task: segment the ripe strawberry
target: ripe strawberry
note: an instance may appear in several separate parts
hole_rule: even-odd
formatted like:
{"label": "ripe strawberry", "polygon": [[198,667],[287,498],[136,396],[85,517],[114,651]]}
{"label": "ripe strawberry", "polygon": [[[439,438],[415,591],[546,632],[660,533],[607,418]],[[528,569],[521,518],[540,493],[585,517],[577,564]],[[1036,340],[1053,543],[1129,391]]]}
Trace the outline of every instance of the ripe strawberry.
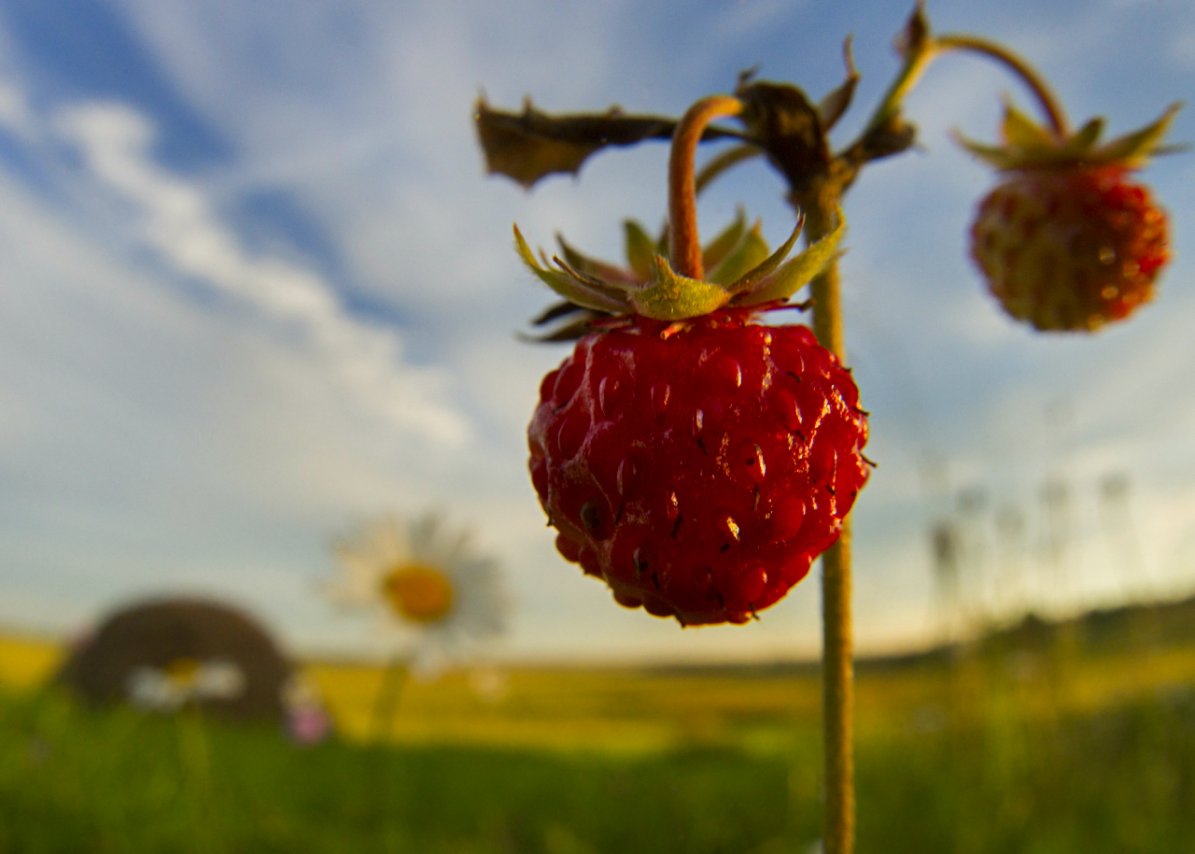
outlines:
{"label": "ripe strawberry", "polygon": [[[812,560],[839,537],[841,523],[870,472],[862,453],[868,426],[851,375],[805,326],[773,326],[760,323],[761,314],[792,294],[803,275],[833,253],[838,232],[780,267],[786,247],[728,285],[681,279],[656,255],[653,283],[636,282],[632,271],[600,279],[576,268],[597,269],[578,255],[552,269],[538,266],[519,236],[520,251],[534,271],[564,295],[594,311],[617,312],[622,298],[640,312],[593,323],[567,359],[544,378],[529,433],[531,479],[557,536],[559,553],[609,584],[617,602],[686,624],[741,623],[775,602],[808,573]],[[662,295],[704,291],[718,307],[679,306]]]}
{"label": "ripe strawberry", "polygon": [[992,292],[1011,316],[1028,321],[1041,330],[1093,330],[1110,321],[1123,319],[1153,297],[1155,280],[1169,256],[1167,218],[1144,186],[1128,181],[1122,166],[1040,168],[1012,173],[983,199],[971,231],[972,253]]}
{"label": "ripe strawberry", "polygon": [[755,309],[724,309],[678,325],[641,318],[616,321],[583,337],[571,356],[545,378],[529,432],[531,479],[558,535],[557,548],[563,556],[607,581],[619,603],[663,616],[673,615],[683,624],[742,622],[780,598],[808,573],[812,560],[837,539],[842,521],[869,473],[861,451],[868,427],[851,376],[804,326],[767,326],[755,322]]}
{"label": "ripe strawberry", "polygon": [[1155,280],[1169,257],[1167,216],[1144,186],[1130,180],[1127,174],[1154,153],[1174,111],[1172,107],[1159,121],[1141,131],[1100,146],[1095,144],[1102,126],[1097,119],[1074,135],[1060,135],[1035,124],[1010,107],[1004,120],[1005,147],[992,148],[966,143],[970,150],[1002,169],[1003,179],[981,202],[971,230],[971,255],[985,277],[989,288],[1009,314],[1042,330],[1095,330],[1108,322],[1123,319],[1154,296]]}

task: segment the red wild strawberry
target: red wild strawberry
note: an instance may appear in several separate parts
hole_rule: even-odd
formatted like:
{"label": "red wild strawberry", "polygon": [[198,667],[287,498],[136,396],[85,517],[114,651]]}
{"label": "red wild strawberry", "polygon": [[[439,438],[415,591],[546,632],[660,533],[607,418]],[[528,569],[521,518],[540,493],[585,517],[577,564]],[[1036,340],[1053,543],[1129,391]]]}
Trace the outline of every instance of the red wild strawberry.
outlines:
{"label": "red wild strawberry", "polygon": [[1054,133],[1008,107],[1003,128],[1006,144],[996,148],[964,142],[973,152],[1002,169],[1003,179],[981,202],[971,230],[971,253],[993,294],[1009,314],[1042,330],[1095,330],[1107,323],[1125,318],[1154,295],[1156,279],[1169,257],[1167,217],[1146,187],[1130,180],[1128,173],[1155,152],[1174,112],[1173,107],[1157,122],[1133,134],[1096,146],[1102,125],[1097,119],[1073,135]]}
{"label": "red wild strawberry", "polygon": [[841,228],[782,266],[781,262],[797,235],[770,257],[756,229],[747,231],[740,221],[706,250],[711,282],[677,276],[660,255],[635,260],[636,230],[627,231],[633,271],[615,271],[565,248],[567,261],[539,265],[515,229],[520,252],[533,271],[562,295],[596,313],[634,313],[591,323],[572,354],[544,379],[529,433],[531,479],[557,536],[559,553],[609,584],[618,603],[676,619],[684,625],[745,621],[775,602],[807,574],[814,558],[838,539],[842,521],[870,473],[863,452],[868,426],[851,376],[805,326],[763,325],[761,314],[787,298],[833,255]]}
{"label": "red wild strawberry", "polygon": [[558,551],[610,585],[618,602],[689,624],[743,621],[779,599],[809,572],[812,560],[837,539],[841,523],[869,473],[861,452],[868,429],[850,376],[804,326],[766,326],[753,321],[754,309],[723,309],[681,324],[638,318],[596,329],[579,341],[573,354],[545,378],[529,432],[531,479],[558,534]]}

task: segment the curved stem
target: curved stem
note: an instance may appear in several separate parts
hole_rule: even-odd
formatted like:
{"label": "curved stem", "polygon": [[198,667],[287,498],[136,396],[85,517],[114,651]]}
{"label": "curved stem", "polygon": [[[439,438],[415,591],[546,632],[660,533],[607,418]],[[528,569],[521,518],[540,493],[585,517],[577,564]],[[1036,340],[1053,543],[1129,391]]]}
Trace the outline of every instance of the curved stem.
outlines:
{"label": "curved stem", "polygon": [[932,46],[938,52],[960,50],[980,54],[999,62],[1021,79],[1037,100],[1056,135],[1063,138],[1070,132],[1069,124],[1059,100],[1041,75],[1019,56],[1000,44],[980,37],[964,34],[949,34],[932,38]]}
{"label": "curved stem", "polygon": [[904,98],[920,78],[925,69],[936,53],[927,44],[918,44],[909,48],[905,58],[905,63],[870,118],[862,134],[864,138],[881,127],[899,113]]}
{"label": "curved stem", "polygon": [[1020,79],[1036,99],[1053,131],[1060,138],[1070,134],[1069,123],[1059,100],[1041,75],[1021,57],[1002,45],[981,37],[965,34],[949,34],[940,36],[930,36],[909,47],[904,65],[872,115],[863,133],[864,137],[881,127],[899,112],[902,101],[934,58],[949,51],[965,51],[982,55],[998,62]]}
{"label": "curved stem", "polygon": [[700,280],[704,273],[696,216],[696,181],[694,175],[696,148],[708,123],[719,117],[737,115],[743,108],[739,99],[729,96],[710,96],[695,103],[683,116],[674,131],[668,169],[669,207],[670,263],[678,274]]}

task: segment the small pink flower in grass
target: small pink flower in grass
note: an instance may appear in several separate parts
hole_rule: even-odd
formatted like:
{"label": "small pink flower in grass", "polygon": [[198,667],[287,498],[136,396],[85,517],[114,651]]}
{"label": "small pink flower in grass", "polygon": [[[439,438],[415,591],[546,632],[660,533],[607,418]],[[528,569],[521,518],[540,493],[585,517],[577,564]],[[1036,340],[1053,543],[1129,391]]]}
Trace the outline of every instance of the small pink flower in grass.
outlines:
{"label": "small pink flower in grass", "polygon": [[283,700],[285,711],[284,729],[290,739],[300,745],[312,745],[322,742],[332,735],[332,721],[318,693],[309,681],[299,676],[293,676],[283,688]]}

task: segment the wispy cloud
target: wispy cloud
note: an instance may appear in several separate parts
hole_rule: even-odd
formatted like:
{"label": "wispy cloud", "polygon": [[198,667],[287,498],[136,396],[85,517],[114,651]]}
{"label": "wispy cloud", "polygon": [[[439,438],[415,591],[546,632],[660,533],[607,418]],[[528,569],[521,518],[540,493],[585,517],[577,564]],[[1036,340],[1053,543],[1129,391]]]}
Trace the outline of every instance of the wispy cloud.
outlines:
{"label": "wispy cloud", "polygon": [[438,380],[433,371],[421,371],[402,363],[402,343],[396,332],[363,323],[346,313],[334,289],[317,274],[280,259],[252,255],[220,217],[200,187],[155,164],[151,154],[155,130],[148,119],[123,104],[92,103],[63,110],[54,124],[66,140],[74,144],[95,179],[130,206],[139,236],[179,275],[197,280],[238,300],[281,329],[296,328],[307,344],[319,349],[333,369],[367,406],[379,408],[398,426],[417,430],[429,437],[458,444],[469,435],[465,420],[439,399]]}
{"label": "wispy cloud", "polygon": [[32,133],[34,122],[23,91],[12,82],[0,77],[0,127],[9,133],[19,137],[26,138]]}

